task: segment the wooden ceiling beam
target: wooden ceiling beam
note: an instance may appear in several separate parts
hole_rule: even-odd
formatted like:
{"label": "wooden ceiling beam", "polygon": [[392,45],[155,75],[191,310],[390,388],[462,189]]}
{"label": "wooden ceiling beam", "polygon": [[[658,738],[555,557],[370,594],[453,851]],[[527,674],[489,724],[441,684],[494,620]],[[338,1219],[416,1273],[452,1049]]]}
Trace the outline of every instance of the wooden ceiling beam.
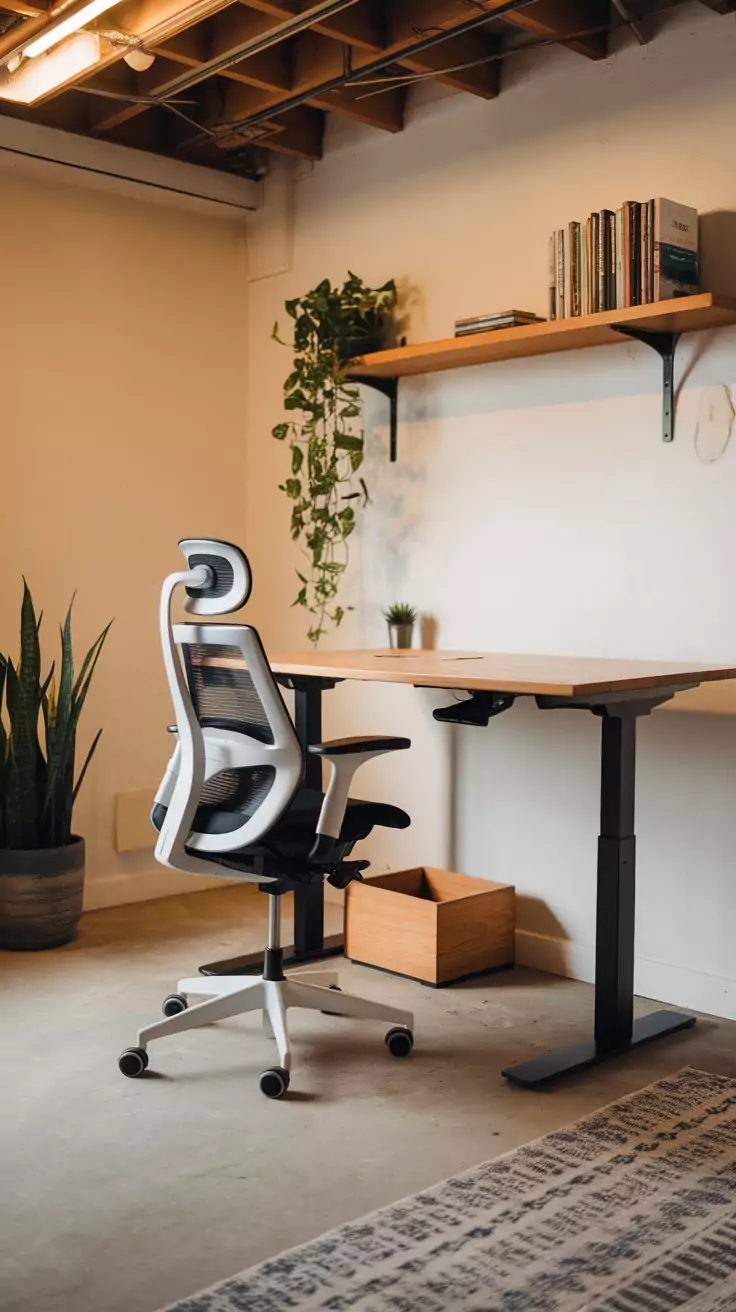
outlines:
{"label": "wooden ceiling beam", "polygon": [[346,88],[327,93],[312,98],[307,102],[317,108],[344,116],[366,125],[396,133],[403,129],[406,100],[406,88],[397,88],[380,94],[366,95],[350,88]]}
{"label": "wooden ceiling beam", "polygon": [[47,6],[41,3],[31,3],[30,0],[4,0],[0,7],[5,11],[27,17],[47,17]]}
{"label": "wooden ceiling beam", "polygon": [[[292,63],[292,41],[282,41],[231,66],[228,73],[251,85],[272,91],[290,92],[293,84]],[[208,59],[218,59],[227,55],[249,40],[260,35],[272,25],[265,15],[248,10],[241,4],[233,4],[218,14],[212,21],[212,35],[208,55]]]}
{"label": "wooden ceiling beam", "polygon": [[[359,0],[359,2],[325,22],[313,25],[313,31],[345,43],[374,53],[381,50],[384,44],[383,34],[382,8],[379,0]],[[294,4],[294,0],[241,0],[250,9],[281,19],[293,16],[308,7],[309,0]],[[388,0],[390,6],[396,0]]]}
{"label": "wooden ceiling beam", "polygon": [[[158,57],[154,64],[142,73],[136,73],[122,62],[115,64],[89,80],[88,84],[93,90],[114,92],[116,98],[92,96],[91,127],[95,133],[106,133],[115,130],[122,124],[159,108],[145,103],[137,103],[133,98],[129,101],[119,100],[116,96],[152,96],[161,95],[173,89],[182,72],[182,64]],[[191,107],[183,106],[196,119],[197,105]],[[182,96],[183,100],[194,100],[192,92]],[[262,108],[263,104],[259,103],[256,108]]]}
{"label": "wooden ceiling beam", "polygon": [[[235,127],[231,133],[223,134],[217,140],[222,150],[231,150],[253,144],[277,152],[314,160],[322,159],[325,115],[315,108],[304,105],[253,129],[239,130]],[[212,128],[244,116],[249,112],[251,88],[233,83],[227,85],[219,114],[209,116],[207,126]]]}
{"label": "wooden ceiling beam", "polygon": [[138,37],[149,37],[152,42],[162,42],[179,32],[192,26],[231,4],[234,0],[124,0],[114,10],[116,27],[122,32]]}
{"label": "wooden ceiling beam", "polygon": [[[485,34],[474,32],[468,32],[448,39],[439,45],[400,60],[402,66],[420,73],[429,72],[438,74],[436,80],[459,90],[489,99],[498,96],[500,88],[501,60],[501,42]],[[453,73],[442,73],[441,69],[456,68]],[[458,68],[461,64],[471,67]]]}
{"label": "wooden ceiling beam", "polygon": [[197,24],[189,28],[185,29],[162,42],[147,44],[147,48],[154,54],[187,67],[199,67],[206,62],[209,55],[209,37],[203,24]]}
{"label": "wooden ceiling beam", "polygon": [[[540,38],[555,41],[588,58],[599,60],[605,58],[607,51],[607,31],[594,32],[589,29],[607,27],[610,17],[608,0],[539,0],[515,12],[503,16],[503,22]],[[566,40],[564,35],[572,33],[590,33]]]}

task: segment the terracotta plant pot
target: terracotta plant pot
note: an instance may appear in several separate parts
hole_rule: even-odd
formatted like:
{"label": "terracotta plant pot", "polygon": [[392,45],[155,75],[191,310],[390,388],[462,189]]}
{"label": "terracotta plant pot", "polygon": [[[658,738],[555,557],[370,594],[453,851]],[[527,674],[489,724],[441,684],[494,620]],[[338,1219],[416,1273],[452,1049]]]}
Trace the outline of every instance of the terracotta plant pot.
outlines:
{"label": "terracotta plant pot", "polygon": [[85,863],[85,844],[82,838],[73,835],[68,845],[40,850],[0,850],[0,949],[28,951],[56,947],[73,941],[82,910]]}

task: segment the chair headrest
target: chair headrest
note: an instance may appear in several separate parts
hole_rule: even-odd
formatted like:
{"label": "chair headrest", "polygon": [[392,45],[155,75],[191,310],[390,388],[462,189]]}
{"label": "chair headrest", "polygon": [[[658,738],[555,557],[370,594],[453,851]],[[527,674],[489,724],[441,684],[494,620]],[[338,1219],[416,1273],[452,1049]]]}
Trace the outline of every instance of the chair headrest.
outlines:
{"label": "chair headrest", "polygon": [[190,569],[203,565],[207,567],[209,574],[206,584],[198,588],[186,586],[187,600],[184,607],[188,612],[199,615],[213,615],[230,613],[243,607],[251,595],[252,577],[249,563],[245,554],[238,546],[220,540],[199,538],[181,540],[179,546]]}

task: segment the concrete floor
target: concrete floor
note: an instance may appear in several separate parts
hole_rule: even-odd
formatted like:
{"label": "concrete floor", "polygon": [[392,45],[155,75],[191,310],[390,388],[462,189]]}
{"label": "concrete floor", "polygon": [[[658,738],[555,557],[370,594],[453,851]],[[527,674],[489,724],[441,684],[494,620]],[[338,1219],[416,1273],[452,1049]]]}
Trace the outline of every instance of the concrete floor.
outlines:
{"label": "concrete floor", "polygon": [[265,899],[245,888],[229,888],[93,913],[84,918],[78,942],[62,950],[36,954],[0,953],[0,1021],[3,1035],[0,1104],[0,1306],[3,1312],[149,1312],[265,1257],[551,1130],[686,1064],[736,1075],[736,1024],[704,1017],[698,1027],[541,1094],[512,1088],[498,1074],[503,1065],[588,1033],[591,988],[519,968],[439,992],[359,966],[341,965],[346,987],[415,1010],[417,1045],[410,1061],[391,1060],[382,1044],[383,1026],[293,1012],[294,1062],[292,1091],[286,1101],[270,1103],[258,1091],[257,1074],[273,1060],[273,1049],[252,1017],[160,1041],[151,1047],[153,1073],[135,1082],[120,1076],[115,1059],[134,1040],[137,1025],[156,1018],[163,996],[202,961],[260,945],[264,934]]}

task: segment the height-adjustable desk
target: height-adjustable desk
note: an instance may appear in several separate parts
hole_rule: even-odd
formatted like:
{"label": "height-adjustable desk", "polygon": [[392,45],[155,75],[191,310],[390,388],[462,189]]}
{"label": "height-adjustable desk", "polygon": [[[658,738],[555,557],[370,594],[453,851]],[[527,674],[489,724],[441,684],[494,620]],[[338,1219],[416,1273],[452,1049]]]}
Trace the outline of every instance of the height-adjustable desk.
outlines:
{"label": "height-adjustable desk", "polygon": [[[406,684],[471,695],[433,713],[439,722],[483,726],[512,706],[517,697],[532,697],[541,711],[577,707],[601,718],[601,819],[598,849],[594,1038],[550,1052],[503,1073],[518,1084],[536,1086],[555,1076],[599,1062],[632,1047],[694,1025],[693,1015],[662,1009],[634,1021],[633,1012],[635,896],[635,840],[634,829],[636,720],[679,693],[708,681],[736,678],[736,668],[668,662],[462,652],[407,651],[397,652],[363,650],[279,655],[270,660],[279,682],[294,690],[297,730],[303,747],[321,740],[321,694],[345,679]],[[295,893],[295,937],[292,961],[297,962],[341,949],[341,935],[323,939],[323,884]],[[211,972],[248,970],[259,963],[255,956],[201,968]],[[307,786],[321,788],[321,759],[306,755]]]}

